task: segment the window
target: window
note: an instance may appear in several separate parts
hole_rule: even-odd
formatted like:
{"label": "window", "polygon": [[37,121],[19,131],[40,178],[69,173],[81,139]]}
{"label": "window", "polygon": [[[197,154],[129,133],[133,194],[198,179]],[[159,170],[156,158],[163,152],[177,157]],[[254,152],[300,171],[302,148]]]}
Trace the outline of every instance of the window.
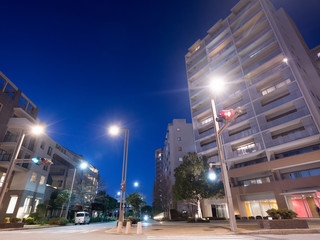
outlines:
{"label": "window", "polygon": [[44,141],[42,141],[40,147],[42,149],[44,149],[46,144]]}
{"label": "window", "polygon": [[181,137],[177,137],[177,140],[180,141],[181,141]]}
{"label": "window", "polygon": [[261,91],[262,95],[266,95],[274,91],[275,90],[284,86],[287,84],[288,84],[292,81],[289,79],[286,80],[281,82],[273,86],[268,88],[268,89]]}
{"label": "window", "polygon": [[0,186],[1,188],[3,184],[5,179],[6,173],[3,173],[0,179]]}
{"label": "window", "polygon": [[18,104],[20,107],[24,109],[25,108],[27,104],[27,100],[21,96],[19,99]]}
{"label": "window", "polygon": [[52,147],[49,146],[47,154],[51,156],[52,152]]}
{"label": "window", "polygon": [[31,178],[30,177],[30,182],[36,183],[34,182],[36,182],[37,174],[34,172],[33,171]]}
{"label": "window", "polygon": [[6,86],[4,93],[10,97],[12,100],[14,97],[16,92],[14,88],[8,83]]}
{"label": "window", "polygon": [[45,176],[41,176],[39,184],[42,185],[45,183]]}
{"label": "window", "polygon": [[34,206],[34,212],[36,212],[37,208],[38,205],[40,200],[39,199],[35,199]]}
{"label": "window", "polygon": [[183,158],[181,157],[179,157],[179,161],[182,162],[183,160]]}
{"label": "window", "polygon": [[1,91],[4,87],[6,83],[4,79],[0,78],[0,89]]}
{"label": "window", "polygon": [[180,130],[180,128],[175,129],[179,132]]}
{"label": "window", "polygon": [[201,121],[201,125],[204,125],[213,121],[213,117],[210,117],[206,119]]}
{"label": "window", "polygon": [[32,114],[34,110],[34,107],[30,104],[28,104],[27,109],[26,109],[29,114]]}
{"label": "window", "polygon": [[[318,58],[320,58],[320,52],[318,52],[317,55]],[[0,85],[1,87],[1,82]]]}
{"label": "window", "polygon": [[182,147],[178,147],[178,151],[182,151]]}
{"label": "window", "polygon": [[18,199],[18,196],[12,196],[11,195],[10,200],[6,213],[9,214],[13,214],[14,212],[15,207]]}
{"label": "window", "polygon": [[30,201],[30,198],[28,197],[26,197],[24,202],[23,211],[24,213],[28,213]]}

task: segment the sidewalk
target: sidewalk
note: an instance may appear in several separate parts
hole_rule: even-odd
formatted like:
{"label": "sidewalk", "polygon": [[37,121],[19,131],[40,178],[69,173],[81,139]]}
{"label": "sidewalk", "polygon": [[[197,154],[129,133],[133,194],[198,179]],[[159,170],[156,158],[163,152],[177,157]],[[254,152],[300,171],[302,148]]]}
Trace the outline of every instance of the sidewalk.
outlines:
{"label": "sidewalk", "polygon": [[[163,222],[151,224],[149,223],[143,223],[143,235],[147,236],[176,235],[203,235],[214,234],[218,235],[235,234],[274,234],[278,235],[293,234],[303,234],[320,233],[320,220],[308,220],[309,229],[260,229],[256,221],[237,221],[238,230],[239,231],[235,233],[230,230],[229,221],[212,221],[209,223],[198,223],[176,222]],[[117,228],[116,227],[106,232],[112,234],[117,234]],[[136,225],[131,228],[130,234],[136,234]],[[125,227],[123,227],[123,235],[125,231]]]}

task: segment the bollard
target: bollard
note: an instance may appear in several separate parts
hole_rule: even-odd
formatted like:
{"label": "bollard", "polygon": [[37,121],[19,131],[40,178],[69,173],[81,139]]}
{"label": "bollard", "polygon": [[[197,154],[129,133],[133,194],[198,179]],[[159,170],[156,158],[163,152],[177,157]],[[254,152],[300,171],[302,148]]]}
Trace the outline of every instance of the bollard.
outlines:
{"label": "bollard", "polygon": [[129,234],[131,229],[131,221],[127,221],[126,223],[126,227],[125,234]]}
{"label": "bollard", "polygon": [[122,231],[123,222],[118,222],[117,231],[117,233],[121,233]]}
{"label": "bollard", "polygon": [[142,224],[143,223],[139,222],[137,224],[137,234],[142,234]]}

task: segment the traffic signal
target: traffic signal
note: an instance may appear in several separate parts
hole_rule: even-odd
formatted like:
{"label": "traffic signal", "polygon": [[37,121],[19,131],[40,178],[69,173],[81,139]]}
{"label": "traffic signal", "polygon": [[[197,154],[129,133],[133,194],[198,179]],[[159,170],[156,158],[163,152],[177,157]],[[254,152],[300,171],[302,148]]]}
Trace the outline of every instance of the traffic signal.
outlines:
{"label": "traffic signal", "polygon": [[125,183],[121,183],[121,191],[123,191],[124,193],[125,189]]}
{"label": "traffic signal", "polygon": [[224,123],[225,121],[225,116],[224,116],[220,114],[216,117],[216,121],[219,122],[220,122]]}
{"label": "traffic signal", "polygon": [[228,110],[222,110],[220,113],[220,115],[225,117],[226,121],[227,120],[232,118],[234,114],[234,110],[232,109]]}
{"label": "traffic signal", "polygon": [[32,158],[32,160],[35,164],[39,165],[43,165],[46,166],[51,165],[53,164],[51,160],[52,159],[44,158]]}

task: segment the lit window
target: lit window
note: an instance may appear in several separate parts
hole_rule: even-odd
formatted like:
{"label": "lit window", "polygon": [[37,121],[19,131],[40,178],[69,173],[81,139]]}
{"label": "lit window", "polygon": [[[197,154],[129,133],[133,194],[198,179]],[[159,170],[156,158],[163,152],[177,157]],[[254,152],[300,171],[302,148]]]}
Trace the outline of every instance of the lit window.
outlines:
{"label": "lit window", "polygon": [[11,196],[10,200],[6,213],[8,214],[12,214],[14,212],[15,206],[17,202],[18,198],[18,196]]}
{"label": "lit window", "polygon": [[180,141],[181,141],[181,137],[177,137],[177,140]]}
{"label": "lit window", "polygon": [[44,184],[45,180],[45,176],[41,176],[39,184],[42,185]]}
{"label": "lit window", "polygon": [[183,158],[181,157],[179,157],[179,161],[182,162],[183,160]]}
{"label": "lit window", "polygon": [[175,129],[179,132],[180,130],[180,128]]}
{"label": "lit window", "polygon": [[318,58],[320,58],[320,52],[318,52],[317,55]]}
{"label": "lit window", "polygon": [[6,173],[3,173],[0,179],[0,186],[1,188],[5,179]]}
{"label": "lit window", "polygon": [[33,171],[31,178],[30,177],[30,182],[36,183],[34,182],[36,182],[37,174],[34,172]]}
{"label": "lit window", "polygon": [[24,213],[28,213],[30,201],[30,198],[28,197],[26,197],[24,202],[23,211]]}
{"label": "lit window", "polygon": [[182,151],[182,147],[178,147],[178,151]]}
{"label": "lit window", "polygon": [[213,121],[213,117],[210,117],[206,119],[202,121],[201,120],[201,125],[204,125]]}
{"label": "lit window", "polygon": [[38,204],[39,204],[39,199],[35,199],[34,206],[34,212],[36,212]]}

